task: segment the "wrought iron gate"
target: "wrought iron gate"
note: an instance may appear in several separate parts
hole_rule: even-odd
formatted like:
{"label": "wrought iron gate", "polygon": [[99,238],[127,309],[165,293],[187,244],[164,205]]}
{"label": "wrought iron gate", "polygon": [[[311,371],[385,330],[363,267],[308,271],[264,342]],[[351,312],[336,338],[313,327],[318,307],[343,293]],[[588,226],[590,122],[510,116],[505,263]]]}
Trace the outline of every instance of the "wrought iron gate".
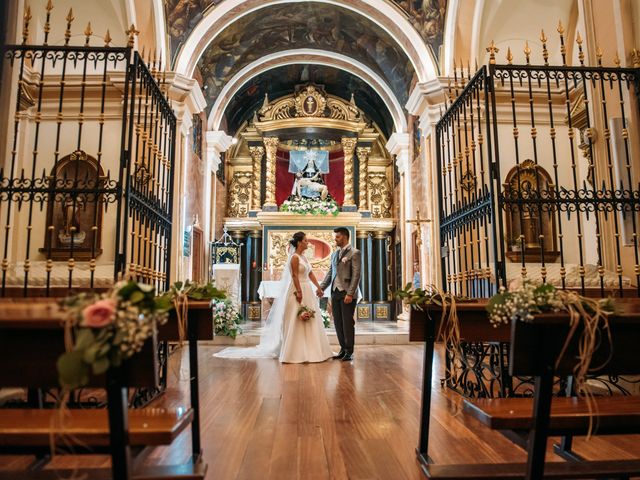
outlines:
{"label": "wrought iron gate", "polygon": [[[7,45],[2,48],[3,89],[0,107],[6,113],[0,121],[0,144],[8,147],[0,153],[0,222],[4,230],[0,235],[1,270],[0,275],[0,296],[63,295],[72,290],[109,288],[115,280],[128,276],[153,284],[160,290],[167,289],[170,275],[171,216],[173,197],[173,169],[175,149],[176,121],[159,83],[161,75],[153,68],[149,70],[131,44],[126,48],[89,46],[89,34],[85,46],[69,46],[69,25],[65,46],[52,46],[44,45]],[[120,138],[112,134],[121,130]]]}
{"label": "wrought iron gate", "polygon": [[[479,69],[472,78],[457,75],[450,89],[452,103],[436,127],[437,164],[440,175],[439,188],[442,267],[442,284],[449,291],[471,297],[489,297],[501,286],[514,286],[525,279],[550,283],[564,289],[574,289],[588,295],[638,295],[640,291],[640,269],[638,237],[640,202],[640,125],[637,93],[640,70],[635,68],[604,67],[600,56],[596,67],[584,66],[582,48],[579,44],[580,66],[531,65],[527,51],[525,65],[498,65],[492,63]],[[548,53],[543,43],[543,57],[547,59]]]}

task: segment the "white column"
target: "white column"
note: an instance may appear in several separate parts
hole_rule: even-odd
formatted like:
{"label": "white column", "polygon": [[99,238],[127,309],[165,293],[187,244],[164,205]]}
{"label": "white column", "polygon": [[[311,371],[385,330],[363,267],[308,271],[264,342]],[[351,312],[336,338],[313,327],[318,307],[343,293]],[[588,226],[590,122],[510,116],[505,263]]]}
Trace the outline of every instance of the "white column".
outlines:
{"label": "white column", "polygon": [[225,205],[218,206],[215,200],[216,197],[217,183],[211,184],[211,173],[216,173],[219,167],[221,160],[221,153],[226,151],[232,145],[232,137],[227,134],[223,131],[207,131],[205,135],[205,140],[206,144],[205,151],[205,187],[204,204],[205,220],[200,222],[203,226],[203,233],[207,243],[211,239],[216,230],[215,220],[217,212],[217,208],[225,208]]}
{"label": "white column", "polygon": [[402,265],[402,273],[403,285],[412,280],[413,253],[410,247],[412,230],[411,225],[406,223],[407,219],[411,218],[413,208],[410,168],[409,150],[411,139],[409,133],[394,133],[389,139],[386,145],[387,150],[392,154],[396,156],[396,165],[400,175],[400,186],[401,190],[400,197],[402,200],[400,207],[400,217],[398,221],[401,234],[403,264]]}
{"label": "white column", "polygon": [[171,276],[170,282],[189,278],[191,265],[182,255],[182,248],[183,232],[187,225],[193,219],[186,217],[184,209],[188,184],[189,163],[191,144],[191,131],[193,123],[193,116],[203,111],[206,106],[206,101],[197,81],[172,72],[167,72],[166,77],[167,94],[177,120],[176,145],[174,163],[174,196],[172,216],[173,220],[171,249],[173,253],[172,257]]}
{"label": "white column", "polygon": [[421,253],[421,276],[423,285],[435,284],[439,285],[440,272],[438,190],[439,172],[437,173],[435,128],[440,116],[440,111],[444,109],[442,102],[443,89],[445,85],[445,79],[436,79],[429,82],[419,83],[415,86],[406,105],[407,111],[411,114],[419,117],[419,126],[421,137],[421,147],[420,170],[425,176],[425,189],[423,193],[427,206],[427,211],[421,212],[421,216],[432,221],[422,224],[422,239],[423,247]]}

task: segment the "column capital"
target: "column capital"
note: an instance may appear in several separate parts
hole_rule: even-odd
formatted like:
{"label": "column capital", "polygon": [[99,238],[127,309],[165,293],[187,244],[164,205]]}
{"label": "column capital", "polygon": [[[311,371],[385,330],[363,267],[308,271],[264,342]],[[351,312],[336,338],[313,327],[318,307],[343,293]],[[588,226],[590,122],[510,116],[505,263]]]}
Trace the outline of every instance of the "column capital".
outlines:
{"label": "column capital", "polygon": [[220,163],[220,154],[228,149],[232,143],[232,137],[228,135],[223,131],[208,131],[205,133],[206,155],[206,161],[211,171],[217,171]]}
{"label": "column capital", "polygon": [[387,149],[391,154],[396,156],[396,165],[400,173],[406,173],[409,168],[409,152],[411,137],[408,133],[393,133],[386,144]]}

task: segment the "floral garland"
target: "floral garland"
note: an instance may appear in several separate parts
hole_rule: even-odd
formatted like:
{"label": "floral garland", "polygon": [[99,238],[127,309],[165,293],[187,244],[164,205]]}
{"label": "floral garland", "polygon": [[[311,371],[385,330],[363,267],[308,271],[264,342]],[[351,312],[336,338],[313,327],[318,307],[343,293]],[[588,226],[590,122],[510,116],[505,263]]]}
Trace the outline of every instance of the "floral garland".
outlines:
{"label": "floral garland", "polygon": [[571,313],[575,310],[580,311],[584,309],[593,313],[599,312],[606,314],[614,312],[613,300],[609,299],[602,300],[588,299],[575,293],[562,291],[549,284],[536,285],[529,281],[525,281],[521,287],[512,291],[507,291],[503,286],[499,293],[493,296],[489,301],[487,308],[489,315],[489,321],[496,327],[502,324],[507,324],[514,320],[530,322],[534,319],[534,315],[542,313],[563,311]]}
{"label": "floral garland", "polygon": [[239,324],[242,320],[242,317],[232,302],[226,299],[213,299],[212,301],[214,328],[215,334],[236,338],[238,334],[242,333],[242,329]]}
{"label": "floral garland", "polygon": [[330,214],[335,216],[339,214],[339,207],[336,201],[332,199],[322,200],[307,198],[299,198],[295,197],[284,201],[280,207],[281,211],[304,215],[308,214],[317,215],[328,215]]}
{"label": "floral garland", "polygon": [[[157,326],[166,322],[171,304],[165,297],[155,297],[155,287],[129,280],[117,283],[110,292],[101,295],[91,294],[81,294],[70,297],[63,301],[62,308],[69,313],[67,344],[67,351],[58,358],[57,365],[60,385],[64,388],[73,389],[88,385],[90,374],[99,375],[104,373],[112,366],[117,367],[125,360],[141,350],[147,339],[152,336]],[[71,329],[75,333],[74,337],[75,343],[71,344]]]}

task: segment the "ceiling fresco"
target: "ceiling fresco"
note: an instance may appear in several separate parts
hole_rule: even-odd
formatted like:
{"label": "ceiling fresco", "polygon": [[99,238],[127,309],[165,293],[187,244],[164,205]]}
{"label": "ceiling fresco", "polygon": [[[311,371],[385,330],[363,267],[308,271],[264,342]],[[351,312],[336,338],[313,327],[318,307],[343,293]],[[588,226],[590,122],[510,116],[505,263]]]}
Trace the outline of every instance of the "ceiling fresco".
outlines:
{"label": "ceiling fresco", "polygon": [[[439,60],[440,56],[440,48],[442,44],[447,4],[447,0],[390,0],[402,9],[409,20],[420,34],[434,54],[435,58]],[[164,0],[167,29],[170,39],[171,55],[174,60],[181,45],[187,38],[207,9],[219,4],[225,0]]]}
{"label": "ceiling fresco", "polygon": [[326,4],[314,2],[276,5],[250,13],[227,27],[206,49],[198,63],[204,81],[205,95],[208,99],[208,104],[212,105],[225,84],[242,68],[265,55],[289,49],[312,48],[340,53],[362,62],[382,77],[402,104],[406,103],[414,72],[412,64],[404,52],[386,32],[369,20],[352,11]]}
{"label": "ceiling fresco", "polygon": [[327,93],[349,100],[352,93],[356,104],[364,113],[368,120],[376,123],[388,139],[393,129],[393,121],[386,106],[376,92],[366,83],[358,77],[344,71],[331,67],[315,65],[299,65],[281,66],[265,72],[253,78],[244,85],[232,99],[225,112],[227,131],[230,135],[234,135],[243,122],[252,118],[255,111],[261,107],[266,92],[271,100],[275,100],[285,95],[293,93],[296,85],[310,82],[320,85],[324,85]]}

